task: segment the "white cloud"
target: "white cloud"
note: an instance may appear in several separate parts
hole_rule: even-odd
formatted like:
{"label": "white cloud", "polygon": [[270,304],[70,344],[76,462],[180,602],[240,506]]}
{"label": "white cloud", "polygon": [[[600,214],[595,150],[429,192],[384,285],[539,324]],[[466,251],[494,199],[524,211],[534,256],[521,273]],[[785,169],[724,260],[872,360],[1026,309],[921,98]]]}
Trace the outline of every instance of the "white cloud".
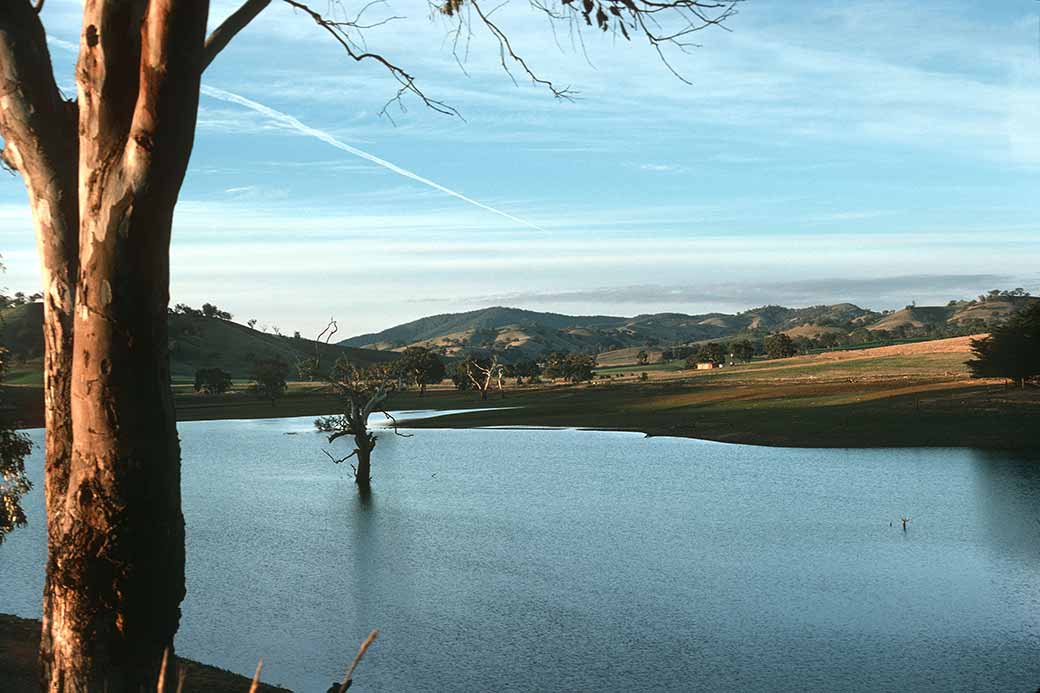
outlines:
{"label": "white cloud", "polygon": [[644,171],[656,173],[681,173],[686,171],[685,167],[675,164],[648,163],[637,164],[637,169]]}

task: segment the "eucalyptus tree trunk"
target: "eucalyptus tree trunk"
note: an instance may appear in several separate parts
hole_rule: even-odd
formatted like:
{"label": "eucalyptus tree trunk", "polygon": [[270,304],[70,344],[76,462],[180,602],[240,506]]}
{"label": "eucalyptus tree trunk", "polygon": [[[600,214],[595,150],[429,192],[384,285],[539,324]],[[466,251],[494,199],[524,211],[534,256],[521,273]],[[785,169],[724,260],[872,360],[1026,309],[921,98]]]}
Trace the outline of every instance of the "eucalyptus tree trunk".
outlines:
{"label": "eucalyptus tree trunk", "polygon": [[55,84],[43,28],[30,2],[5,0],[0,7],[0,132],[4,139],[3,160],[23,176],[36,229],[44,282],[46,469],[45,489],[48,514],[48,556],[41,644],[42,686],[47,691],[153,691],[165,650],[171,649],[184,593],[184,526],[180,506],[180,460],[169,379],[167,325],[170,232],[174,208],[193,144],[208,6],[205,1],[149,0],[86,0],[77,71],[77,103],[64,102]]}
{"label": "eucalyptus tree trunk", "polygon": [[[77,191],[78,139],[76,135],[77,106],[62,99],[55,83],[43,28],[27,3],[12,3],[0,12],[0,128],[5,140],[3,162],[22,174],[35,227],[43,285],[44,376],[45,426],[45,493],[47,510],[49,545],[56,545],[56,530],[62,526],[73,438],[70,391],[72,372],[73,310],[78,264],[78,204]],[[48,630],[52,605],[49,577],[44,595],[44,633]],[[54,572],[55,561],[52,553],[46,569],[49,576]]]}

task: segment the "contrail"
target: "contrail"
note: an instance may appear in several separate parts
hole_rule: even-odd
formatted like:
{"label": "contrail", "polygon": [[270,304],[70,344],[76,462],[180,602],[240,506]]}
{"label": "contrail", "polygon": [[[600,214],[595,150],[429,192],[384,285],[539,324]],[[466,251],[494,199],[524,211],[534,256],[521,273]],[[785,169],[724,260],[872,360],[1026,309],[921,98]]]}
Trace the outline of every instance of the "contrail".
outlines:
{"label": "contrail", "polygon": [[202,93],[213,98],[245,107],[262,114],[294,130],[322,141],[336,148],[373,163],[400,175],[440,191],[467,203],[538,231],[546,231],[535,224],[485,204],[383,159],[346,143],[336,138],[328,132],[309,126],[292,116],[237,94],[202,84],[201,89]]}
{"label": "contrail", "polygon": [[[327,132],[308,126],[294,117],[237,94],[206,85],[201,85],[201,92],[215,99],[237,104],[263,114],[301,133],[321,140],[341,150],[385,168],[400,175],[438,190],[469,204],[488,211],[522,225],[540,231],[546,231],[542,227],[480,202],[374,155],[359,149],[337,139]],[[78,52],[78,46],[74,43],[49,36],[47,42],[69,52]]]}

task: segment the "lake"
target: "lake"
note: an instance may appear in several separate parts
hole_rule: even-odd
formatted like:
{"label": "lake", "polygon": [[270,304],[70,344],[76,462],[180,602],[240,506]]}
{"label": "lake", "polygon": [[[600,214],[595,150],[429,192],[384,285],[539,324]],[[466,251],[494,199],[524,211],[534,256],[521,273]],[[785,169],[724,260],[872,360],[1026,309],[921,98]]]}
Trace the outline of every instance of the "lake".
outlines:
{"label": "lake", "polygon": [[[347,466],[334,466],[320,451],[327,446],[306,419],[182,423],[184,501],[188,547],[188,589],[177,646],[180,654],[248,675],[263,656],[266,680],[304,692],[323,692],[342,672],[370,628],[382,634],[363,662],[352,691],[637,691],[742,690],[1035,691],[1040,680],[1040,456],[953,449],[861,450],[777,449],[618,433],[565,430],[420,430],[410,439],[383,434],[373,456],[373,496],[360,501]],[[31,527],[15,532],[0,549],[0,611],[38,618],[45,548],[40,449],[28,461],[37,487],[27,500]],[[905,534],[898,525],[902,514],[913,518]]]}

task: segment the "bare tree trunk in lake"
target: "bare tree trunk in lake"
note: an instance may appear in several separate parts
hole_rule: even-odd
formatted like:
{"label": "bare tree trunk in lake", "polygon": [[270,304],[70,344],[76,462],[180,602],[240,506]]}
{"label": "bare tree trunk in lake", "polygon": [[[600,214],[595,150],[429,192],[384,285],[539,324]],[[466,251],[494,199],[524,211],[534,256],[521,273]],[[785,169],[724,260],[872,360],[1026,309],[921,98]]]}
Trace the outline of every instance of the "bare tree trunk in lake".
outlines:
{"label": "bare tree trunk in lake", "polygon": [[357,443],[357,463],[355,479],[357,485],[363,489],[371,488],[371,449],[365,441],[358,440]]}

